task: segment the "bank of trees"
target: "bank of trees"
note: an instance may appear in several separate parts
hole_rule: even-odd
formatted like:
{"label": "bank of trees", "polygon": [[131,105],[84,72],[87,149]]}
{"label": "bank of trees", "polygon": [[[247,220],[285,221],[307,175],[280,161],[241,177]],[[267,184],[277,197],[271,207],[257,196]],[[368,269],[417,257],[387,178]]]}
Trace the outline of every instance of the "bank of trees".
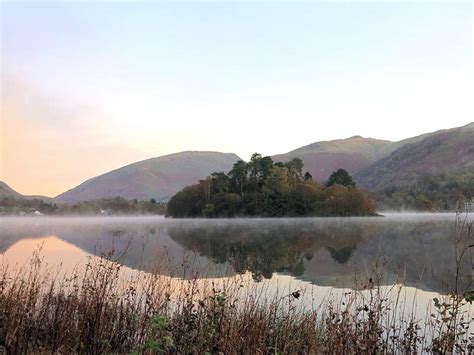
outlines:
{"label": "bank of trees", "polygon": [[41,214],[50,215],[57,213],[58,209],[57,205],[51,202],[46,202],[40,199],[23,199],[11,197],[0,197],[0,215],[23,215],[32,214],[37,211],[41,213]]}
{"label": "bank of trees", "polygon": [[58,204],[51,202],[47,202],[37,199],[18,199],[10,197],[0,198],[0,215],[31,215],[37,212],[46,215],[146,215],[151,214],[164,215],[166,211],[166,204],[162,202],[157,202],[154,198],[149,201],[128,200],[121,197],[109,198],[80,202],[72,204]]}
{"label": "bank of trees", "polygon": [[217,172],[196,184],[186,187],[171,198],[167,207],[167,215],[174,217],[218,217],[251,216],[276,217],[281,216],[362,216],[375,214],[375,203],[364,191],[356,187],[349,174],[341,169],[334,173],[329,180],[328,186],[315,182],[308,172],[303,173],[303,163],[298,157],[284,163],[280,162],[274,163],[270,157],[263,157],[256,152],[249,162],[240,161],[235,164],[229,173]]}
{"label": "bank of trees", "polygon": [[384,190],[373,193],[382,209],[387,210],[449,211],[462,210],[465,203],[470,201],[474,201],[474,171],[470,170],[432,176],[427,175],[420,178],[410,186],[388,186]]}

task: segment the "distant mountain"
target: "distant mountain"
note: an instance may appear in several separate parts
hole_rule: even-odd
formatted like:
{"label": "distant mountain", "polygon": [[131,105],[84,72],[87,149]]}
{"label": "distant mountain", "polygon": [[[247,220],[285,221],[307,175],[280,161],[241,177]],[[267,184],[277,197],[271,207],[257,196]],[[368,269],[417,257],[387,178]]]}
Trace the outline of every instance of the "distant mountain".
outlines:
{"label": "distant mountain", "polygon": [[345,139],[339,139],[328,141],[321,141],[310,144],[284,154],[276,155],[272,157],[274,161],[286,161],[296,157],[302,159],[305,167],[305,171],[309,171],[315,180],[325,181],[333,171],[342,168],[357,176],[358,173],[367,169],[377,162],[387,157],[398,149],[408,145],[420,142],[434,135],[444,132],[442,131],[432,132],[395,142],[370,138],[366,138],[359,136],[355,136]]}
{"label": "distant mountain", "polygon": [[377,191],[389,187],[412,186],[423,176],[435,176],[465,171],[474,171],[474,123],[461,127],[439,131],[410,140],[390,154],[355,174],[355,179],[359,185],[368,189]]}
{"label": "distant mountain", "polygon": [[23,195],[20,194],[14,190],[4,182],[0,181],[0,198],[8,197],[19,198],[23,198]]}
{"label": "distant mountain", "polygon": [[321,181],[326,180],[332,172],[342,167],[353,174],[367,167],[382,157],[390,153],[395,143],[390,141],[368,138],[364,138],[360,136],[355,136],[351,138],[317,142],[300,148],[284,154],[277,155],[272,157],[274,161],[286,161],[296,157],[302,159],[306,170],[310,172],[314,179]]}
{"label": "distant mountain", "polygon": [[5,198],[26,199],[38,199],[42,200],[46,202],[51,200],[51,198],[43,196],[31,195],[23,195],[14,190],[4,182],[0,180],[0,198]]}
{"label": "distant mountain", "polygon": [[[394,186],[413,186],[420,177],[474,170],[474,123],[461,127],[429,133],[396,142],[356,136],[345,139],[316,142],[286,153],[273,156],[273,161],[286,161],[298,156],[303,160],[305,171],[309,171],[316,180],[325,181],[333,171],[343,168],[353,174],[358,185],[375,191]],[[148,200],[152,198],[165,201],[185,186],[192,184],[216,171],[228,172],[236,161],[240,159],[237,155],[230,153],[187,151],[137,162],[88,180],[76,187],[56,197],[53,201],[69,203],[121,196],[128,199]],[[41,198],[45,201],[49,199],[41,196],[24,196],[16,192],[5,184],[0,182],[0,196],[10,196],[18,198]]]}
{"label": "distant mountain", "polygon": [[148,200],[152,198],[159,200],[166,200],[187,185],[193,184],[214,172],[228,172],[240,158],[236,154],[229,153],[189,151],[168,155],[137,162],[90,179],[78,186],[57,196],[53,201],[63,203],[71,203],[102,198],[108,198],[120,196],[129,199]]}

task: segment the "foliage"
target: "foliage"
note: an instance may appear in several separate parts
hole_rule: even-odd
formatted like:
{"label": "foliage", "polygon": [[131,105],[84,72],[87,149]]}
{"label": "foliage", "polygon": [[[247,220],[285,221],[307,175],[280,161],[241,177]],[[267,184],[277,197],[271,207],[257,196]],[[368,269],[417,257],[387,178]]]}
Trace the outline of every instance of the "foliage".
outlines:
{"label": "foliage", "polygon": [[329,187],[338,184],[338,185],[355,187],[355,183],[350,175],[346,170],[341,168],[331,174],[326,184]]}
{"label": "foliage", "polygon": [[474,201],[474,171],[465,171],[448,174],[442,174],[434,176],[424,176],[412,185],[398,186],[390,186],[379,192],[374,194],[374,197],[378,202],[382,209],[393,209],[397,210],[406,209],[436,211],[454,211],[462,207],[465,202],[472,200]]}
{"label": "foliage", "polygon": [[298,157],[284,163],[280,162],[274,163],[270,157],[263,157],[255,152],[249,162],[240,161],[236,163],[228,174],[220,172],[213,173],[210,177],[196,184],[185,188],[172,197],[168,204],[167,215],[174,217],[201,217],[263,216],[267,217],[290,216],[362,216],[375,214],[375,204],[363,190],[356,188],[350,175],[341,169],[336,172],[333,183],[328,187],[324,186],[313,180],[309,173],[303,174],[303,162]]}
{"label": "foliage", "polygon": [[0,199],[0,215],[5,214],[13,215],[28,214],[32,214],[37,211],[43,214],[55,214],[59,209],[58,205],[54,203],[46,202],[40,199],[23,199],[11,197],[4,197]]}
{"label": "foliage", "polygon": [[80,202],[73,204],[62,204],[50,203],[37,199],[30,200],[26,199],[19,199],[8,197],[0,199],[0,214],[15,215],[23,215],[34,214],[36,211],[45,215],[106,215],[145,214],[165,214],[166,208],[166,203],[158,202],[154,199],[148,201],[128,200],[121,197]]}

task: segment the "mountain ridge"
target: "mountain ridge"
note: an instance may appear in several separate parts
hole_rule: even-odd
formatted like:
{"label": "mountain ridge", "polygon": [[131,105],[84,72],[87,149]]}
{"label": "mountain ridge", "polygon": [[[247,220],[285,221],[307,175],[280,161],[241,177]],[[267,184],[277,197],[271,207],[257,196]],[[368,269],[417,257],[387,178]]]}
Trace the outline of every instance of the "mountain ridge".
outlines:
{"label": "mountain ridge", "polygon": [[[285,161],[297,157],[302,159],[305,166],[305,171],[309,171],[315,179],[324,182],[333,171],[343,168],[353,174],[357,183],[361,186],[370,190],[379,190],[387,186],[410,183],[424,175],[434,175],[451,171],[474,168],[474,158],[470,150],[474,143],[474,121],[464,126],[430,132],[395,142],[373,138],[367,138],[357,135],[347,138],[314,142],[282,154],[272,156],[273,161]],[[129,199],[148,200],[152,198],[165,201],[185,186],[190,185],[216,171],[228,172],[234,163],[242,159],[233,153],[224,153],[213,151],[201,151],[189,150],[135,162],[88,179],[79,185],[56,196],[52,201],[60,203],[73,203],[102,198],[123,197]],[[52,199],[42,196],[23,196],[12,189],[5,183],[0,182],[0,196],[28,199],[38,198],[47,201]],[[465,149],[459,154],[455,154],[458,149]],[[435,149],[438,145],[446,149]]]}
{"label": "mountain ridge", "polygon": [[357,135],[349,138],[315,142],[301,147],[284,154],[279,154],[272,157],[275,160],[287,161],[297,157],[302,159],[306,169],[316,180],[325,181],[331,173],[341,167],[347,170],[352,174],[370,165],[378,159],[380,149],[391,143],[390,141],[371,138],[367,138]]}
{"label": "mountain ridge", "polygon": [[26,199],[38,199],[47,202],[52,200],[52,198],[44,196],[36,195],[24,195],[18,192],[12,188],[5,182],[4,181],[0,181],[0,198],[5,198]]}
{"label": "mountain ridge", "polygon": [[182,188],[211,174],[214,170],[221,171],[228,171],[240,158],[233,153],[225,153],[206,151],[185,151],[144,160],[130,164],[89,179],[77,186],[55,197],[53,201],[61,203],[72,203],[101,198],[123,197],[129,199],[148,200],[152,198],[164,201]]}
{"label": "mountain ridge", "polygon": [[371,190],[380,190],[387,187],[396,187],[413,185],[419,179],[424,176],[435,176],[449,173],[474,170],[474,122],[460,127],[436,131],[428,135],[423,135],[423,139],[418,139],[403,145],[384,158],[380,159],[370,166],[356,173],[355,178],[361,186]]}

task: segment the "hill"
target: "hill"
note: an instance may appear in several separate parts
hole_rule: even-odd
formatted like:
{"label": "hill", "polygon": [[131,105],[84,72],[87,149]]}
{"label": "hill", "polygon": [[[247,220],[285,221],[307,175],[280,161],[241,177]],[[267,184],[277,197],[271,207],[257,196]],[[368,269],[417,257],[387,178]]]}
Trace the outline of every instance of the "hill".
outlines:
{"label": "hill", "polygon": [[5,182],[0,181],[0,198],[10,197],[13,198],[23,198],[23,195],[20,194],[8,186]]}
{"label": "hill", "polygon": [[204,178],[214,172],[228,172],[236,161],[240,159],[237,155],[230,153],[188,151],[149,159],[131,164],[90,179],[76,187],[57,196],[53,201],[61,203],[72,203],[103,198],[109,198],[118,196],[128,199],[149,200],[153,198],[160,201],[166,200],[184,187]]}
{"label": "hill", "polygon": [[[333,171],[343,168],[353,175],[358,185],[373,191],[391,190],[408,187],[419,189],[431,189],[431,185],[438,184],[440,189],[446,187],[453,193],[453,184],[469,190],[469,180],[474,171],[474,123],[462,127],[438,131],[395,142],[355,136],[345,139],[315,142],[284,154],[272,156],[273,161],[288,161],[297,156],[303,160],[305,171],[309,171],[316,180],[325,181]],[[120,196],[127,199],[149,200],[153,198],[164,202],[185,186],[190,185],[216,171],[228,172],[239,158],[237,155],[229,153],[187,151],[137,162],[88,180],[76,187],[56,197],[53,202],[72,203]],[[11,197],[19,199],[40,199],[46,202],[51,199],[41,196],[24,196],[10,188],[7,184],[0,182],[0,197]],[[420,187],[420,181],[430,185]],[[434,177],[429,182],[425,177]]]}
{"label": "hill", "polygon": [[[446,132],[445,130],[428,133],[394,142],[385,140],[355,136],[345,139],[339,139],[328,141],[322,141],[313,143],[283,154],[276,155],[271,158],[275,161],[287,161],[297,157],[303,160],[305,166],[305,170],[309,171],[315,180],[325,181],[333,171],[343,168],[352,174],[356,174],[362,171],[368,170],[373,164],[389,156],[397,150],[405,146],[418,143],[434,135]],[[459,129],[469,129],[469,126]]]}
{"label": "hill", "polygon": [[23,195],[14,190],[8,185],[4,182],[0,180],[0,198],[4,198],[25,199],[38,199],[47,202],[51,200],[51,198],[43,196],[31,195]]}
{"label": "hill", "polygon": [[364,138],[360,136],[355,136],[350,138],[327,141],[316,142],[289,152],[285,154],[276,155],[271,158],[275,161],[286,161],[296,157],[302,159],[306,170],[317,180],[322,181],[326,180],[332,172],[340,168],[344,168],[352,174],[357,172],[367,167],[385,155],[390,153],[395,143],[390,141],[368,138]]}
{"label": "hill", "polygon": [[474,171],[474,123],[462,127],[438,131],[428,135],[422,136],[417,140],[404,144],[390,154],[355,174],[355,179],[361,187],[376,191],[392,187],[412,186],[422,178],[428,176],[439,176],[459,172]]}

